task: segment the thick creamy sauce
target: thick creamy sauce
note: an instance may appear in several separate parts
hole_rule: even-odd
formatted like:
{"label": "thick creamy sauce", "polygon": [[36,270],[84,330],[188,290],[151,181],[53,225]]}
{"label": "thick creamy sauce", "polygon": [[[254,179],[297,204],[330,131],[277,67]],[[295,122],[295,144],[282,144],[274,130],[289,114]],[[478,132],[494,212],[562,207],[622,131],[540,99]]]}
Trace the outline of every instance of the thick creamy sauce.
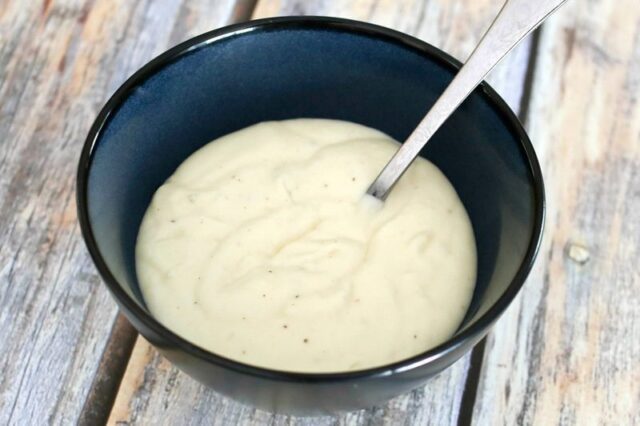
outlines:
{"label": "thick creamy sauce", "polygon": [[304,372],[337,372],[375,367],[416,355],[448,339],[461,323],[470,302],[476,277],[476,246],[469,218],[452,185],[434,164],[420,158],[412,165],[382,206],[374,209],[362,202],[364,192],[399,145],[379,131],[351,123],[331,120],[303,119],[258,124],[218,139],[191,155],[156,193],[141,225],[136,251],[138,276],[145,301],[154,317],[191,342],[220,355],[254,365],[281,370]]}

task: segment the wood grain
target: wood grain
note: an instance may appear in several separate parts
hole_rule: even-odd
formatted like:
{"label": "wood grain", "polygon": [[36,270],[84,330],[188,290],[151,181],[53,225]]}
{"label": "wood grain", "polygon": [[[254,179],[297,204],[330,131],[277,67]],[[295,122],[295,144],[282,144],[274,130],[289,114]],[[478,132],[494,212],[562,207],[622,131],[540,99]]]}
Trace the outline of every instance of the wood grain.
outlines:
{"label": "wood grain", "polygon": [[[108,423],[113,424],[176,424],[180,423],[199,424],[302,424],[307,425],[342,424],[415,424],[454,425],[458,423],[462,396],[465,389],[470,356],[466,357],[423,387],[393,400],[383,406],[335,417],[306,419],[275,415],[241,405],[220,396],[191,379],[164,360],[143,338],[137,342]],[[322,2],[292,1],[261,1],[257,5],[254,17],[298,14],[339,16],[374,22],[416,35],[446,50],[459,58],[466,58],[497,13],[501,3],[492,0],[420,1],[326,1]],[[530,49],[529,41],[515,51],[492,75],[490,80],[517,111],[520,105]]]}
{"label": "wood grain", "polygon": [[606,1],[572,1],[545,25],[541,34],[527,122],[529,131],[543,163],[548,197],[547,230],[537,266],[519,299],[488,341],[473,419],[476,424],[532,424],[625,425],[640,424],[640,267],[640,104],[640,9],[636,0]]}
{"label": "wood grain", "polygon": [[84,137],[97,111],[109,95],[128,75],[170,43],[207,28],[226,23],[235,12],[236,2],[228,1],[56,0],[34,1],[6,0],[0,4],[0,177],[0,352],[0,424],[77,423],[95,383],[102,357],[116,318],[117,311],[89,260],[77,228],[74,189],[76,163]]}

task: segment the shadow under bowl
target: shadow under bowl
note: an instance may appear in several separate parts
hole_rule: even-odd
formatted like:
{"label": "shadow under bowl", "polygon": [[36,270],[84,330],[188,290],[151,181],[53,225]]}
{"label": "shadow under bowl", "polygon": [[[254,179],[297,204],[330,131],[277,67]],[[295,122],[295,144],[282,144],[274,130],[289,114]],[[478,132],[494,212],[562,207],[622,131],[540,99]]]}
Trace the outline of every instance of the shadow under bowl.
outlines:
{"label": "shadow under bowl", "polygon": [[446,342],[412,358],[368,370],[330,374],[293,373],[254,367],[213,354],[183,339],[154,319],[145,306],[136,280],[134,251],[139,225],[155,191],[189,155],[213,139],[261,121],[308,117],[347,120],[376,128],[401,141],[405,140],[459,68],[459,63],[445,53],[408,35],[370,24],[334,18],[290,17],[259,20],[212,31],[176,46],[147,64],[118,89],[98,116],[89,133],[80,158],[77,189],[79,220],[90,254],[111,293],[135,328],[183,371],[225,395],[267,410],[298,414],[319,414],[369,407],[417,387],[457,360],[485,336],[493,322],[504,312],[521,287],[533,263],[541,237],[544,212],[543,182],[538,162],[526,132],[503,100],[486,84],[482,84],[439,130],[421,154],[434,162],[454,185],[471,218],[478,249],[478,277],[471,307],[460,330]]}

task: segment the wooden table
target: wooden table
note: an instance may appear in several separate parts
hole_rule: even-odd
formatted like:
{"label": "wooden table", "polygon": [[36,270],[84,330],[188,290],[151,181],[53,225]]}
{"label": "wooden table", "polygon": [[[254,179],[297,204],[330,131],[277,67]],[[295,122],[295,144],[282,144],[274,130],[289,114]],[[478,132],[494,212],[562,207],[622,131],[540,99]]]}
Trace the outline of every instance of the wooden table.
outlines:
{"label": "wooden table", "polygon": [[640,5],[637,0],[572,0],[505,61],[488,79],[525,122],[542,163],[546,179],[548,203],[546,235],[534,270],[520,295],[483,344],[425,386],[376,408],[329,418],[304,419],[273,415],[237,404],[213,393],[174,368],[144,341],[119,314],[88,257],[77,226],[74,192],[75,169],[82,142],[96,113],[106,99],[134,70],[169,46],[201,32],[233,22],[259,17],[294,14],[334,15],[370,21],[410,33],[465,59],[500,7],[501,0],[0,0],[0,424],[9,424],[207,424],[471,424],[640,424]]}

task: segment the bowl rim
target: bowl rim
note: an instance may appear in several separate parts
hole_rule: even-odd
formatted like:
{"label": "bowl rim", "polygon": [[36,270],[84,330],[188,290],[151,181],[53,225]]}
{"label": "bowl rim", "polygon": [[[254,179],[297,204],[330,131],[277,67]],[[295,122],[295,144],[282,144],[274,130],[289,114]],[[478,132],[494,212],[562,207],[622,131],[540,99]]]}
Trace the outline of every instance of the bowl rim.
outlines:
{"label": "bowl rim", "polygon": [[313,29],[336,30],[354,34],[359,34],[398,44],[415,51],[457,72],[462,63],[445,52],[413,36],[375,24],[342,18],[321,16],[288,16],[260,19],[227,26],[207,32],[176,45],[148,62],[125,81],[108,100],[97,116],[84,143],[78,164],[76,193],[78,217],[83,238],[93,261],[104,282],[119,304],[131,315],[146,327],[167,340],[171,347],[175,347],[203,361],[241,373],[273,380],[296,382],[329,383],[364,378],[383,377],[415,369],[435,362],[456,351],[466,343],[483,336],[488,327],[502,315],[522,287],[532,267],[541,243],[545,209],[544,185],[540,166],[530,139],[516,115],[499,95],[484,81],[480,84],[481,94],[516,135],[525,154],[527,164],[533,180],[534,208],[533,233],[523,260],[507,289],[480,318],[451,338],[437,346],[414,356],[388,364],[356,371],[317,373],[293,372],[266,368],[243,363],[211,352],[183,338],[166,327],[148,313],[122,288],[108,268],[100,252],[89,220],[87,196],[89,173],[95,148],[103,129],[134,88],[164,67],[192,52],[217,41],[255,31],[291,29]]}

